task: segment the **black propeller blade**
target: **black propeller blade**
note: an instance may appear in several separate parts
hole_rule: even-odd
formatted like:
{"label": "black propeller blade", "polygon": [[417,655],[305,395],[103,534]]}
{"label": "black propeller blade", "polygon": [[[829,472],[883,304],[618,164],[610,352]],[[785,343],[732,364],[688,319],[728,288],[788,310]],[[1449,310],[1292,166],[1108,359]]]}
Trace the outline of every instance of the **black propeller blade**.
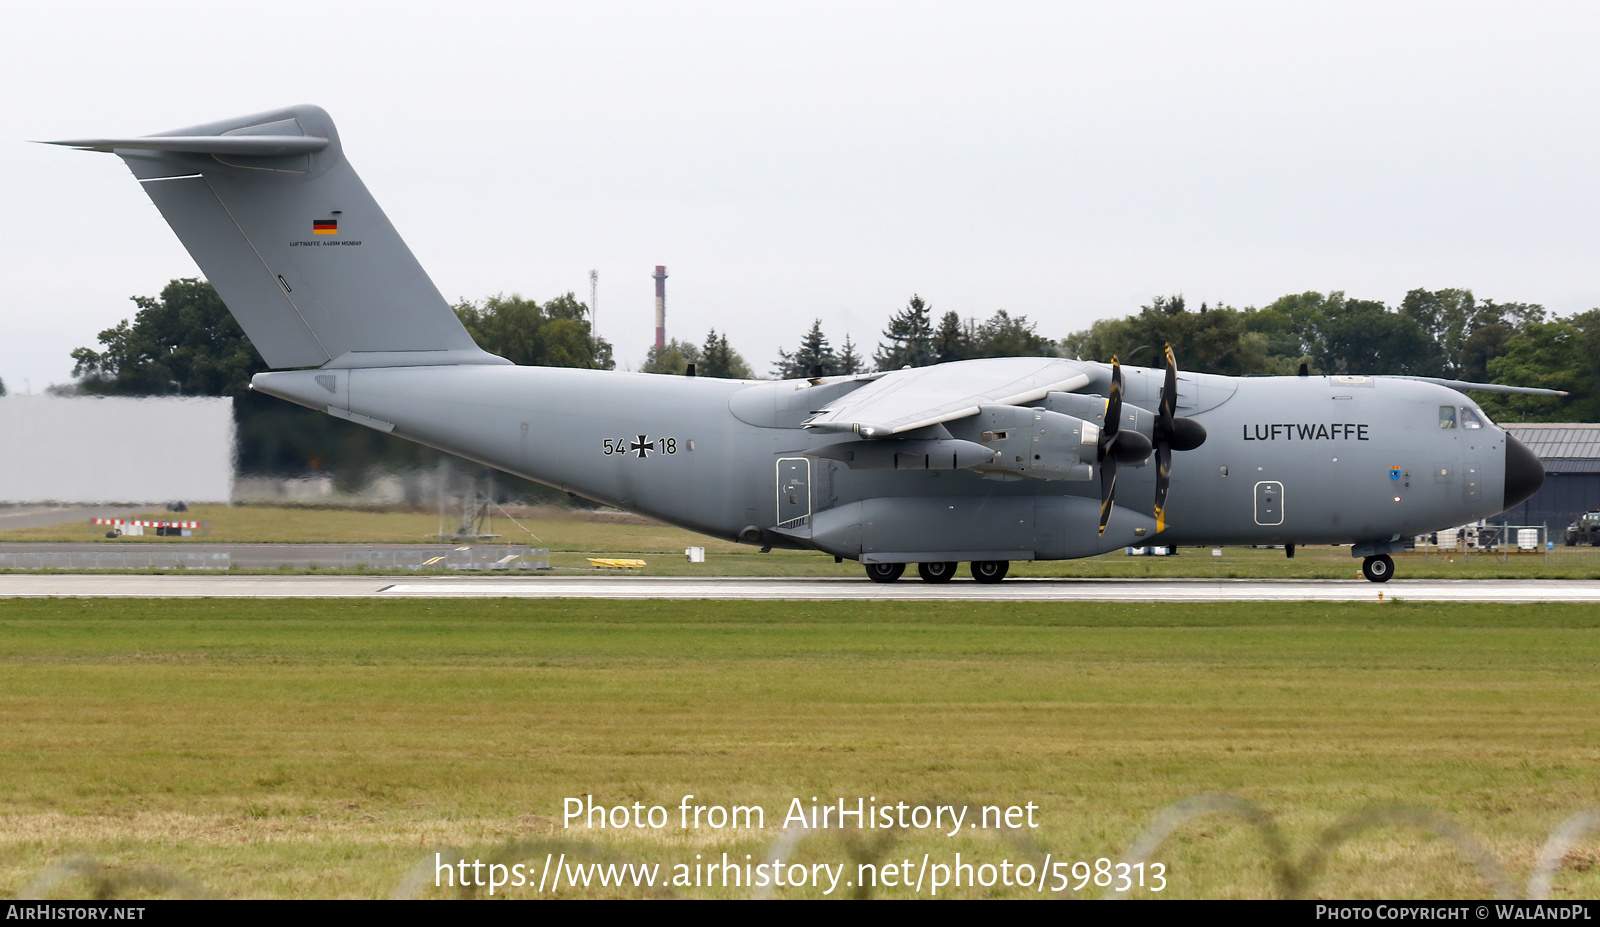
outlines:
{"label": "black propeller blade", "polygon": [[1113,450],[1120,424],[1122,400],[1122,380],[1119,361],[1115,355],[1112,362],[1112,383],[1098,445],[1097,454],[1101,470],[1101,506],[1099,526],[1099,534],[1103,535],[1107,526],[1112,506],[1116,480],[1117,456]]}
{"label": "black propeller blade", "polygon": [[1150,456],[1152,449],[1151,441],[1138,431],[1122,429],[1122,377],[1118,358],[1114,357],[1112,363],[1112,383],[1097,449],[1097,457],[1101,470],[1101,512],[1099,532],[1103,536],[1112,509],[1118,464],[1139,465]]}
{"label": "black propeller blade", "polygon": [[1165,529],[1164,512],[1171,472],[1171,436],[1173,432],[1176,404],[1176,366],[1175,357],[1169,343],[1165,351],[1165,378],[1161,392],[1155,429],[1155,441],[1157,470],[1154,509],[1158,535]]}
{"label": "black propeller blade", "polygon": [[1203,444],[1206,438],[1205,428],[1191,419],[1176,417],[1177,381],[1176,361],[1171,347],[1167,344],[1165,356],[1165,374],[1154,431],[1154,442],[1157,467],[1154,512],[1157,523],[1157,535],[1164,531],[1165,525],[1164,513],[1170,480],[1172,451],[1193,450]]}

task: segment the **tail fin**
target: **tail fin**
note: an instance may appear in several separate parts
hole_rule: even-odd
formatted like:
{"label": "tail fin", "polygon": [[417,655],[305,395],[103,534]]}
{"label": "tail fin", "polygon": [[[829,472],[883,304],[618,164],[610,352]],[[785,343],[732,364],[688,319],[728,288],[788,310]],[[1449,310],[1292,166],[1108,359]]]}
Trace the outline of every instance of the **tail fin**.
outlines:
{"label": "tail fin", "polygon": [[128,165],[270,367],[274,368],[408,366],[428,364],[509,363],[478,348],[344,157],[332,120],[323,109],[308,105],[222,121],[143,138],[64,141],[56,144],[117,153]]}

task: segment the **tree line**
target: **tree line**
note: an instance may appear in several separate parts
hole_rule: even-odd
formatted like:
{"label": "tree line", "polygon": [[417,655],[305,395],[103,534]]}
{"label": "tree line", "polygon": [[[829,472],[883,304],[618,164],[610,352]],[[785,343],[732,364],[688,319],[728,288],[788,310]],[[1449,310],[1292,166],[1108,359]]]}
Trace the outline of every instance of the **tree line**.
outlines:
{"label": "tree line", "polygon": [[[1000,310],[983,321],[948,311],[939,317],[919,295],[891,317],[873,359],[878,371],[984,357],[1055,356],[1158,367],[1170,343],[1183,370],[1239,376],[1314,374],[1349,375],[1407,375],[1567,390],[1568,398],[1478,392],[1474,397],[1495,418],[1507,421],[1600,421],[1600,309],[1558,318],[1537,304],[1477,299],[1469,289],[1412,290],[1393,308],[1380,301],[1352,298],[1341,292],[1288,294],[1261,308],[1203,304],[1192,310],[1182,295],[1156,297],[1129,316],[1100,320],[1057,341],[1041,336],[1027,317]],[[818,319],[794,351],[780,350],[773,373],[784,378],[866,372],[865,364],[833,358]]]}
{"label": "tree line", "polygon": [[[209,283],[191,278],[171,281],[157,297],[135,296],[136,315],[99,334],[99,349],[84,347],[72,351],[78,392],[91,395],[200,395],[233,397],[239,470],[246,474],[287,475],[330,469],[339,491],[360,489],[375,472],[435,467],[443,453],[249,390],[251,376],[268,369]],[[612,345],[591,335],[587,306],[568,293],[543,303],[516,295],[497,295],[477,303],[464,300],[451,307],[481,347],[521,365],[614,368]],[[499,480],[500,488],[528,500],[559,501],[563,493],[507,476]]]}
{"label": "tree line", "polygon": [[[1192,310],[1181,295],[1157,297],[1130,316],[1102,320],[1056,341],[1039,334],[1026,316],[998,310],[985,320],[935,308],[918,294],[890,316],[870,360],[848,334],[837,348],[817,318],[792,349],[780,349],[769,374],[779,378],[837,376],[987,357],[1056,356],[1156,366],[1169,343],[1184,370],[1242,376],[1312,374],[1403,374],[1564,389],[1573,394],[1564,398],[1477,393],[1475,399],[1502,421],[1600,421],[1600,309],[1559,318],[1535,304],[1481,300],[1465,289],[1417,290],[1393,306],[1336,292],[1291,294],[1260,308],[1204,304]],[[78,392],[105,395],[221,395],[235,397],[241,472],[299,473],[339,460],[336,478],[345,489],[363,482],[371,469],[431,466],[439,453],[247,390],[251,376],[267,369],[208,282],[195,279],[172,280],[157,297],[135,296],[136,314],[99,334],[99,346],[72,351]],[[459,302],[452,307],[478,345],[517,364],[614,369],[613,346],[591,332],[588,307],[569,292],[543,303],[514,294]],[[682,375],[692,363],[698,376],[749,379],[755,371],[715,328],[699,343],[675,339],[646,355],[641,371]]]}
{"label": "tree line", "polygon": [[1479,300],[1468,289],[1415,290],[1409,291],[1398,306],[1348,297],[1343,292],[1291,294],[1260,308],[1237,309],[1224,305],[1188,309],[1182,296],[1158,297],[1134,315],[1100,321],[1061,340],[1063,355],[1105,361],[1116,355],[1126,362],[1156,366],[1164,346],[1170,343],[1184,369],[1237,376],[1295,374],[1303,363],[1310,374],[1407,375],[1561,389],[1573,393],[1566,398],[1477,393],[1474,397],[1494,418],[1510,421],[1600,421],[1600,369],[1594,360],[1600,350],[1600,309],[1558,318],[1536,304]]}

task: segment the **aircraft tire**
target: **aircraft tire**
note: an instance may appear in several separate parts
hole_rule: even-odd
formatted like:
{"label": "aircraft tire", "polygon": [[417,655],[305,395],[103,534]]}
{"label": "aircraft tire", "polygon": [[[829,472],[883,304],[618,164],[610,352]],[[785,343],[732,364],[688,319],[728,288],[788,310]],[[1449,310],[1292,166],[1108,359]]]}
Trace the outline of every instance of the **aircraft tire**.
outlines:
{"label": "aircraft tire", "polygon": [[972,561],[970,565],[970,570],[975,582],[986,584],[1000,583],[1008,573],[1009,561]]}
{"label": "aircraft tire", "polygon": [[1392,577],[1394,569],[1392,558],[1387,555],[1365,557],[1362,567],[1362,571],[1365,578],[1374,583],[1385,583]]}
{"label": "aircraft tire", "polygon": [[897,581],[905,571],[905,563],[871,563],[863,565],[867,575],[872,581],[882,583],[891,583]]}
{"label": "aircraft tire", "polygon": [[918,564],[918,574],[923,581],[931,583],[942,583],[949,582],[957,572],[958,562],[928,562]]}

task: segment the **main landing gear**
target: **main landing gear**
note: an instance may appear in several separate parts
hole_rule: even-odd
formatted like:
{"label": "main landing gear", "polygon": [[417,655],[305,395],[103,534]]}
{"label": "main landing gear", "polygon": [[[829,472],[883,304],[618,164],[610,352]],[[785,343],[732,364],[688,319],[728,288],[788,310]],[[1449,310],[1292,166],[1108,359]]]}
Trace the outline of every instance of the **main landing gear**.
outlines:
{"label": "main landing gear", "polygon": [[1394,569],[1392,558],[1387,555],[1379,555],[1377,556],[1368,556],[1363,560],[1362,571],[1366,579],[1375,583],[1385,583],[1392,577]]}
{"label": "main landing gear", "polygon": [[[1009,561],[975,561],[970,564],[972,577],[976,582],[988,584],[1001,582],[1008,573]],[[923,581],[931,583],[946,583],[953,578],[958,568],[958,562],[924,562],[917,565],[917,573]],[[863,565],[868,577],[875,582],[886,583],[895,582],[903,575],[906,565],[902,563],[871,563]]]}

